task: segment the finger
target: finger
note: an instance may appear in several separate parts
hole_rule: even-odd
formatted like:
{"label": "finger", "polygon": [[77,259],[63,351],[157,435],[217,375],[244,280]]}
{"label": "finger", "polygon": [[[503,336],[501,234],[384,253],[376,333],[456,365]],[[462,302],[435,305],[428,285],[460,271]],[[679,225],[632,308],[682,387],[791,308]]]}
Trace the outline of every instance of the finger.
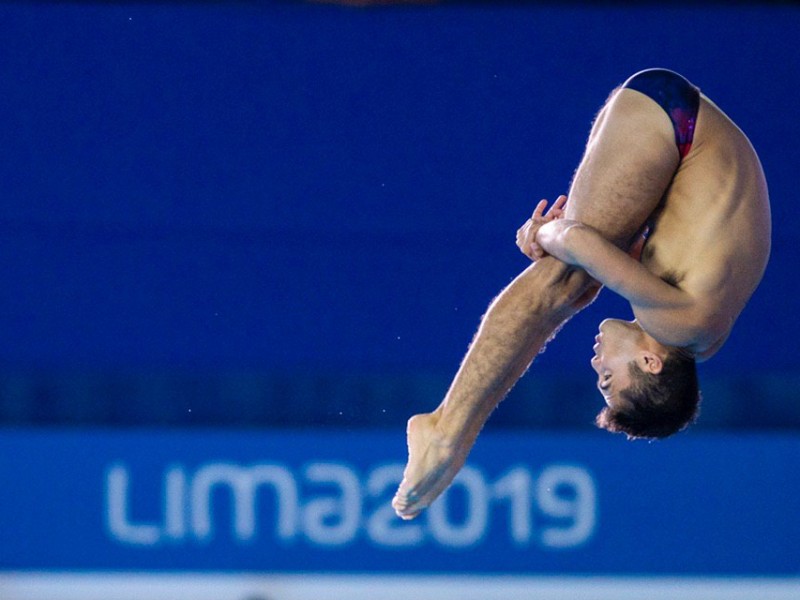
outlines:
{"label": "finger", "polygon": [[563,207],[564,207],[568,198],[564,195],[559,196],[546,215],[546,221],[551,221],[563,217]]}
{"label": "finger", "polygon": [[543,212],[547,205],[547,199],[542,199],[537,205],[535,209],[531,218],[534,222],[542,218]]}
{"label": "finger", "polygon": [[524,233],[523,238],[522,236],[521,242],[524,248],[529,248],[530,244],[535,242],[535,237],[538,227],[529,227]]}
{"label": "finger", "polygon": [[523,234],[530,228],[533,223],[533,222],[532,218],[529,218],[518,228],[517,233],[519,234]]}
{"label": "finger", "polygon": [[524,225],[517,230],[516,237],[516,242],[518,246],[525,243],[525,241],[527,238],[531,227],[531,223],[530,218]]}
{"label": "finger", "polygon": [[535,257],[531,250],[530,245],[526,245],[524,244],[519,246],[520,249],[523,254],[531,260],[535,260]]}
{"label": "finger", "polygon": [[525,236],[518,241],[517,245],[521,252],[530,259],[534,260],[531,250],[530,245],[530,241],[528,236]]}
{"label": "finger", "polygon": [[516,241],[516,245],[522,253],[528,256],[528,241],[527,243],[528,237],[523,233],[519,232]]}

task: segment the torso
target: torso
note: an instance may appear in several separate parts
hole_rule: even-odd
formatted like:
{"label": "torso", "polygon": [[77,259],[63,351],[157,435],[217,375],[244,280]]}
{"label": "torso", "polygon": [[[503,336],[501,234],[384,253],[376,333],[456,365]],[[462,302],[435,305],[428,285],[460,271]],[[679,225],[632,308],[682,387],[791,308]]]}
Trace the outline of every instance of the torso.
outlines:
{"label": "torso", "polygon": [[[641,261],[658,276],[692,296],[696,305],[689,348],[701,361],[713,355],[726,339],[735,321],[763,276],[769,254],[771,225],[767,187],[760,161],[748,139],[736,125],[704,95],[701,100],[692,148],[679,167],[672,184],[666,193],[651,225],[651,231]],[[645,327],[647,315],[636,315]]]}

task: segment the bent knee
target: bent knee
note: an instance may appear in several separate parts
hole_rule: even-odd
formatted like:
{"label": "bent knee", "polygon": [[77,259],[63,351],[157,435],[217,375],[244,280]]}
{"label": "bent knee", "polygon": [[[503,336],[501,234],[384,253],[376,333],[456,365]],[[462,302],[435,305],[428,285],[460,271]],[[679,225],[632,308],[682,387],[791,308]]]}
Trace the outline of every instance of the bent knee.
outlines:
{"label": "bent knee", "polygon": [[648,162],[654,167],[661,165],[672,175],[680,159],[674,140],[674,130],[668,115],[654,100],[640,92],[626,88],[619,88],[609,100],[590,135],[590,146],[600,141],[614,142],[620,145],[619,150]]}
{"label": "bent knee", "polygon": [[[537,268],[539,268],[546,279],[545,292],[551,305],[557,309],[565,309],[569,310],[583,307],[596,296],[602,286],[582,269],[571,266],[551,256],[547,256],[536,263]],[[589,294],[590,299],[586,300]]]}
{"label": "bent knee", "polygon": [[602,112],[594,126],[582,161],[574,177],[570,191],[566,217],[580,221],[599,231],[604,237],[624,249],[656,209],[672,181],[679,163],[679,155],[673,139],[672,125],[663,110],[649,98],[638,92],[628,89],[619,89]]}

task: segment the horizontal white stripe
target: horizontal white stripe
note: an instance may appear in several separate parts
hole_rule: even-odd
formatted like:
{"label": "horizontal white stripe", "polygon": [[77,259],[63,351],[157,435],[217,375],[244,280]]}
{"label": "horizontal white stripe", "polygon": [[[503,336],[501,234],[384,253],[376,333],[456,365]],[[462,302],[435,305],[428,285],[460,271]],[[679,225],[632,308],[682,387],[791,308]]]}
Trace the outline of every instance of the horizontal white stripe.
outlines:
{"label": "horizontal white stripe", "polygon": [[800,578],[770,579],[765,578],[555,577],[479,576],[360,576],[320,574],[284,575],[179,573],[175,574],[136,573],[132,574],[102,573],[0,572],[0,598],[5,600],[384,600],[608,600],[797,600],[800,596]]}

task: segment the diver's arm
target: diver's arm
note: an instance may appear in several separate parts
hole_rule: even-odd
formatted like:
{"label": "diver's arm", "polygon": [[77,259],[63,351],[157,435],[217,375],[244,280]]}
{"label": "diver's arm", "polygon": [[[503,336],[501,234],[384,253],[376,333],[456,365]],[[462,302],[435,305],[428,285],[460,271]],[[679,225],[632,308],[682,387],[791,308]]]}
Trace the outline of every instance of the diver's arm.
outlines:
{"label": "diver's arm", "polygon": [[682,290],[665,282],[651,272],[640,262],[605,239],[595,229],[576,221],[561,219],[543,225],[536,233],[536,242],[544,251],[568,264],[580,267],[605,286],[628,300],[635,308],[650,309],[675,309],[682,310],[691,309],[694,303],[692,297]]}

